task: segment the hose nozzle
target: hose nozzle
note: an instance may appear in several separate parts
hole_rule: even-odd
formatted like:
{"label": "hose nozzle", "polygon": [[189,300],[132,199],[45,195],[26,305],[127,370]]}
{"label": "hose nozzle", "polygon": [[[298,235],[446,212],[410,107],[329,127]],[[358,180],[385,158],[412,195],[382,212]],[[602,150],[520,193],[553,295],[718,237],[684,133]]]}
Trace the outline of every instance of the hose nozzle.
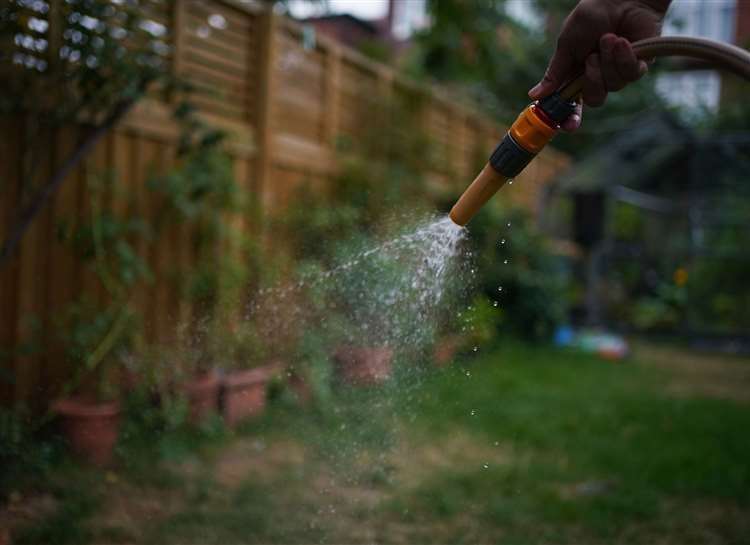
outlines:
{"label": "hose nozzle", "polygon": [[556,134],[562,122],[569,117],[576,107],[576,102],[563,98],[558,92],[530,105],[521,113],[494,151],[484,168],[455,204],[450,213],[450,217],[456,224],[464,226],[505,183],[519,174]]}

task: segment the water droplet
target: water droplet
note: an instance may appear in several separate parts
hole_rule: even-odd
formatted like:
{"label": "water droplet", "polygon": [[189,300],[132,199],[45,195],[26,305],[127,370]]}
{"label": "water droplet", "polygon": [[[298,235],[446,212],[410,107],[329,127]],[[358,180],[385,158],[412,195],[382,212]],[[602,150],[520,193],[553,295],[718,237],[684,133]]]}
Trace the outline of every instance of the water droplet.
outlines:
{"label": "water droplet", "polygon": [[494,301],[493,305],[494,307],[498,307],[499,304],[498,301]]}
{"label": "water droplet", "polygon": [[512,227],[511,226],[511,222],[508,222],[507,225],[508,228]]}
{"label": "water droplet", "polygon": [[470,377],[471,375],[470,371],[466,371],[465,373],[467,377]]}
{"label": "water droplet", "polygon": [[499,441],[495,441],[494,444],[495,446],[499,446]]}
{"label": "water droplet", "polygon": [[504,237],[502,240],[501,238],[500,244],[503,245],[506,243],[506,239]]}
{"label": "water droplet", "polygon": [[508,264],[508,259],[506,259],[502,262],[505,264]]}
{"label": "water droplet", "polygon": [[474,346],[473,349],[474,352],[477,352],[478,350],[478,346]]}
{"label": "water droplet", "polygon": [[476,410],[474,409],[473,408],[470,412],[471,416],[475,416],[476,414]]}
{"label": "water droplet", "polygon": [[489,467],[490,466],[486,463],[484,463],[483,466],[484,469],[488,469]]}
{"label": "water droplet", "polygon": [[502,286],[498,286],[498,291],[501,292],[502,290]]}

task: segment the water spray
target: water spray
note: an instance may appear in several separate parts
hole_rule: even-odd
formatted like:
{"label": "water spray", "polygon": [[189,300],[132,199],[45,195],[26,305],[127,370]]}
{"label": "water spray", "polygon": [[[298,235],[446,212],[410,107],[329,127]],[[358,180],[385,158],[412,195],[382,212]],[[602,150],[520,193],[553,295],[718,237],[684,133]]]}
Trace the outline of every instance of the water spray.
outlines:
{"label": "water spray", "polygon": [[[517,176],[552,139],[560,129],[560,125],[572,114],[580,100],[584,77],[580,76],[570,81],[553,94],[529,105],[518,117],[490,157],[489,161],[451,209],[450,218],[460,226],[466,225],[488,200],[509,180]],[[658,37],[635,42],[632,46],[637,58],[647,60],[657,57],[672,56],[691,57],[729,70],[750,81],[750,52],[735,46],[702,38],[682,37]]]}

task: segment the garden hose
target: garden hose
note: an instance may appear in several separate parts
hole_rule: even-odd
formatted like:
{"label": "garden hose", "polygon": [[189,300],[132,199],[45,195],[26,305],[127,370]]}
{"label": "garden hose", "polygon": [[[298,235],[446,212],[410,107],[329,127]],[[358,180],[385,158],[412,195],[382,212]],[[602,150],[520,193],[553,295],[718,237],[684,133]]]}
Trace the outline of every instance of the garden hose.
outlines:
{"label": "garden hose", "polygon": [[[456,224],[464,226],[495,193],[509,180],[517,176],[559,131],[561,124],[574,112],[580,97],[585,76],[580,76],[567,83],[553,94],[529,105],[519,116],[492,154],[487,164],[455,204],[450,213],[450,217]],[[677,56],[695,58],[728,70],[750,81],[750,53],[735,46],[702,38],[684,37],[656,37],[632,43],[634,51],[638,58],[648,60],[656,57]]]}

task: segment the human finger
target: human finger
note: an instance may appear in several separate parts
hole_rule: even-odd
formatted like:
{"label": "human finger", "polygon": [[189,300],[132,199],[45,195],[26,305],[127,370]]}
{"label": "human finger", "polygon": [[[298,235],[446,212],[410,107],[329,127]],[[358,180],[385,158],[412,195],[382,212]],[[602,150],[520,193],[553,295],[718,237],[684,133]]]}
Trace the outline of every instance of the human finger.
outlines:
{"label": "human finger", "polygon": [[573,132],[580,128],[582,121],[582,112],[583,106],[581,102],[578,102],[574,111],[568,119],[563,122],[561,126],[562,130],[569,132]]}
{"label": "human finger", "polygon": [[618,68],[615,53],[620,40],[613,34],[605,34],[600,39],[599,49],[601,62],[601,68],[602,78],[605,83],[607,91],[618,91],[625,87],[628,82],[621,74]]}
{"label": "human finger", "polygon": [[537,100],[547,96],[557,90],[564,83],[565,78],[569,77],[573,67],[574,62],[574,58],[565,37],[561,36],[559,40],[555,51],[542,79],[533,87],[529,91],[530,98]]}
{"label": "human finger", "polygon": [[[615,41],[612,51],[613,64],[617,72],[626,83],[637,81],[646,73],[648,68],[646,62],[638,59],[630,43],[625,38],[620,38]],[[610,87],[607,87],[611,90],[617,90]]]}
{"label": "human finger", "polygon": [[585,104],[595,107],[600,106],[606,101],[607,91],[603,78],[601,70],[601,62],[599,54],[593,53],[587,57],[585,67],[585,75],[583,89],[583,97]]}

